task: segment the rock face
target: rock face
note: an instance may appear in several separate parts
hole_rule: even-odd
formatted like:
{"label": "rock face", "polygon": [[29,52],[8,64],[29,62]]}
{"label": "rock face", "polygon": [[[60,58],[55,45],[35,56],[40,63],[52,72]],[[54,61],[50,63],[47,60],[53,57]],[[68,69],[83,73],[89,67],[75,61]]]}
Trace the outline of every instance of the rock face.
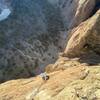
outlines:
{"label": "rock face", "polygon": [[5,8],[10,9],[11,13],[5,20],[1,21],[0,22],[0,76],[0,81],[2,81],[23,77],[28,77],[33,76],[40,73],[44,70],[44,66],[54,62],[57,58],[60,51],[62,51],[65,46],[66,34],[68,33],[64,31],[67,30],[77,25],[88,18],[90,16],[95,4],[95,0],[27,0],[0,0],[1,5],[0,6],[1,10],[4,6]]}
{"label": "rock face", "polygon": [[63,0],[63,2],[62,2],[59,0],[60,4],[61,2],[61,7],[60,5],[62,14],[65,24],[65,27],[69,29],[74,27],[78,25],[83,21],[84,21],[90,16],[92,11],[94,8],[96,2],[95,1],[97,0]]}
{"label": "rock face", "polygon": [[78,25],[83,21],[87,19],[91,14],[91,13],[93,10],[95,6],[96,2],[96,0],[54,0],[56,1],[52,0],[48,0],[50,3],[56,5],[60,8],[62,17],[64,22],[65,28],[68,29],[72,28]]}
{"label": "rock face", "polygon": [[[100,65],[95,66],[91,66],[93,67],[81,63],[76,60],[72,61],[74,62],[74,65],[73,65],[68,68],[67,65],[70,64],[69,61],[66,61],[66,58],[62,58],[63,63],[60,68],[65,67],[66,69],[64,70],[60,69],[57,71],[52,72],[54,73],[50,73],[48,74],[50,78],[49,79],[48,81],[45,81],[39,76],[33,78],[25,79],[14,80],[4,83],[0,85],[0,100],[36,100],[81,100],[84,98],[86,98],[86,100],[99,100],[100,98]],[[60,67],[60,64],[59,65]],[[65,66],[66,64],[66,67]]]}
{"label": "rock face", "polygon": [[100,23],[100,10],[95,14],[97,15],[95,15],[91,18],[85,22],[82,23],[76,28],[71,31],[71,35],[68,41],[67,46],[65,52],[64,52],[66,56],[71,57],[79,56],[80,54],[86,52],[85,50],[87,49],[88,50],[94,51],[95,53],[100,54],[100,33],[99,35],[100,31],[100,27],[99,29]]}

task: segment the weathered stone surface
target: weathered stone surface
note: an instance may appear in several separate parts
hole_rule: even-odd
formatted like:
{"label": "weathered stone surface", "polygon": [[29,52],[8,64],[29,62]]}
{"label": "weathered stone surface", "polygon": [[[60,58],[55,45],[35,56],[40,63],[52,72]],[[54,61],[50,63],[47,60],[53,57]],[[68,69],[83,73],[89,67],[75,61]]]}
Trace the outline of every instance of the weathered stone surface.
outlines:
{"label": "weathered stone surface", "polygon": [[[77,28],[73,29],[69,35],[70,35],[70,37],[67,44],[64,54],[69,57],[73,57],[78,56],[82,53],[87,52],[87,51],[86,49],[93,51],[99,54],[100,54],[100,26],[99,28],[100,24],[100,9],[93,17],[86,21],[80,24]],[[86,51],[84,51],[85,49]]]}
{"label": "weathered stone surface", "polygon": [[62,14],[64,17],[65,22],[67,22],[66,26],[64,27],[68,26],[68,30],[70,28],[72,28],[78,25],[83,21],[87,19],[91,14],[95,6],[96,0],[65,0],[63,3],[63,7],[64,5],[66,6],[62,8]]}
{"label": "weathered stone surface", "polygon": [[[88,66],[84,64],[83,65],[76,60],[78,59],[73,59],[73,62],[77,65],[75,66],[66,68],[65,70],[59,69],[58,71],[54,71],[54,72],[48,74],[50,78],[49,79],[48,81],[45,81],[39,76],[32,78],[26,79],[22,79],[14,80],[0,84],[0,100],[77,100],[85,98],[88,100],[94,100],[95,97],[97,99],[95,100],[99,100],[100,98],[100,67],[99,65],[95,66]],[[65,67],[65,63],[67,65],[69,64],[70,66],[70,62],[66,62],[64,59],[66,58],[62,58],[62,62],[65,62],[58,65],[61,67]]]}

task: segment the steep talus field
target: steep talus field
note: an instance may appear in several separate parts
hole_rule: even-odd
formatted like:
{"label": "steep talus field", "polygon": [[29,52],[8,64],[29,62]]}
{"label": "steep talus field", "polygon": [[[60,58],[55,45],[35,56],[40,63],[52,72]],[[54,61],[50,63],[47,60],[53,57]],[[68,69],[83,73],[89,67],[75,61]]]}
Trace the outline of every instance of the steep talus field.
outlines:
{"label": "steep talus field", "polygon": [[30,77],[39,74],[44,71],[44,67],[47,65],[56,61],[59,52],[62,52],[65,47],[67,34],[70,29],[78,25],[83,21],[84,21],[92,15],[92,11],[97,12],[94,9],[96,4],[95,0],[44,0],[0,0],[1,5],[0,7],[2,12],[5,8],[6,8],[10,10],[11,12],[9,16],[4,20],[0,21],[0,81],[3,82],[6,80],[19,78]]}

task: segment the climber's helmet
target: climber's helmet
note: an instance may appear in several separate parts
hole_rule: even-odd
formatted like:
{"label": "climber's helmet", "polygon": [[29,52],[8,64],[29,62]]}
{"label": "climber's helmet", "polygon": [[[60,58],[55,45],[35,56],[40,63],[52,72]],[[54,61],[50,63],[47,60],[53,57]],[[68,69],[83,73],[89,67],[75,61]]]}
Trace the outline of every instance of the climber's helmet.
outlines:
{"label": "climber's helmet", "polygon": [[46,72],[45,73],[41,73],[40,75],[43,80],[48,80],[49,78],[49,77]]}

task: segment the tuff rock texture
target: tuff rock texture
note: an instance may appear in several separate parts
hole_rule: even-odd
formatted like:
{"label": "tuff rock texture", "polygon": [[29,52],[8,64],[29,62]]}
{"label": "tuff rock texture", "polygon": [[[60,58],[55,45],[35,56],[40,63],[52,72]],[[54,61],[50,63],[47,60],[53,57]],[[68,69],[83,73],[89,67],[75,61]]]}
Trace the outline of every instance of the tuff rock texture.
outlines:
{"label": "tuff rock texture", "polygon": [[96,0],[54,0],[56,1],[52,0],[48,0],[51,4],[56,5],[60,8],[62,17],[65,25],[65,28],[68,29],[72,28],[78,25],[83,21],[87,19],[91,14],[91,13],[93,10],[96,3]]}
{"label": "tuff rock texture", "polygon": [[100,9],[93,17],[86,21],[82,23],[77,27],[70,32],[72,33],[70,33],[68,41],[67,46],[64,53],[66,56],[71,57],[80,56],[83,52],[83,54],[90,50],[91,51],[96,52],[94,53],[100,54],[100,26],[99,28],[100,24]]}
{"label": "tuff rock texture", "polygon": [[[61,2],[62,6],[61,4],[62,15],[65,23],[65,27],[69,29],[74,27],[78,25],[82,22],[86,20],[91,14],[95,6],[96,2],[96,0],[64,0],[62,4]],[[59,1],[60,3],[60,0]],[[69,27],[66,27],[67,26]]]}
{"label": "tuff rock texture", "polygon": [[[72,59],[73,66],[72,64],[71,66],[69,61],[71,61],[72,60],[65,59],[67,58],[62,58],[63,65],[62,63],[60,67],[61,68],[57,71],[51,72],[48,74],[50,78],[48,81],[43,81],[41,77],[39,76],[33,78],[25,79],[11,80],[13,81],[6,82],[0,85],[0,100],[84,100],[82,99],[89,100],[99,100],[100,98],[100,65],[93,66],[89,66],[85,64],[83,64],[78,61],[74,59]],[[62,66],[66,68],[64,69],[62,69]],[[68,64],[70,65],[68,68]]]}

